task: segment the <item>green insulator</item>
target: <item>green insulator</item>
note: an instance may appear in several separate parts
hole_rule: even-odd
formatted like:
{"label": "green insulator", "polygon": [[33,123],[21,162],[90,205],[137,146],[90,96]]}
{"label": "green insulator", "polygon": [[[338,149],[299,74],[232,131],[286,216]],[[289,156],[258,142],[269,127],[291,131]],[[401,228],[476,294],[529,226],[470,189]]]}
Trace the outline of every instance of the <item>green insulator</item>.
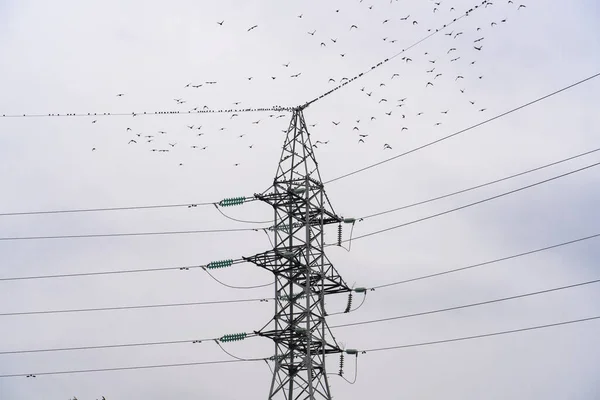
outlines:
{"label": "green insulator", "polygon": [[208,269],[216,269],[228,267],[232,265],[233,264],[233,260],[231,259],[227,259],[229,260],[216,261],[210,262],[207,266]]}
{"label": "green insulator", "polygon": [[344,218],[343,221],[344,223],[349,224],[355,223],[355,218]]}
{"label": "green insulator", "polygon": [[359,293],[365,293],[367,290],[368,289],[363,287],[360,287],[353,289],[354,292]]}
{"label": "green insulator", "polygon": [[228,198],[221,200],[218,204],[222,207],[234,206],[243,204],[247,198],[243,197],[235,197],[233,198]]}
{"label": "green insulator", "polygon": [[358,350],[354,349],[347,349],[346,348],[345,353],[351,355],[356,355],[358,354]]}
{"label": "green insulator", "polygon": [[228,342],[239,341],[243,340],[247,337],[247,333],[237,333],[233,334],[227,334],[223,336],[218,340],[221,342]]}

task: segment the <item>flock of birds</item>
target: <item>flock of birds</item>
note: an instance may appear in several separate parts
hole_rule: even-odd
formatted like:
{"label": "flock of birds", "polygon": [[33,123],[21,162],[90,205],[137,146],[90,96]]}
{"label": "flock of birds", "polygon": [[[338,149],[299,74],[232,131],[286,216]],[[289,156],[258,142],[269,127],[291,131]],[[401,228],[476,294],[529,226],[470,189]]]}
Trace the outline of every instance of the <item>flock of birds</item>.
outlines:
{"label": "flock of birds", "polygon": [[[508,17],[500,17],[476,26],[450,29],[455,26],[427,28],[426,33],[438,33],[444,44],[444,51],[417,53],[417,49],[405,53],[400,51],[394,63],[399,67],[416,64],[423,68],[420,74],[411,77],[411,81],[422,79],[422,91],[435,91],[442,83],[453,84],[457,93],[475,112],[482,113],[488,109],[477,99],[472,97],[465,87],[466,82],[479,82],[486,76],[477,69],[480,56],[487,50],[485,38],[500,26],[508,22]],[[452,108],[433,111],[423,109],[418,111],[409,109],[419,106],[407,95],[397,96],[401,92],[393,86],[404,78],[400,72],[391,72],[386,79],[378,81],[364,80],[363,86],[356,82],[353,87],[370,107],[379,111],[360,117],[356,115],[353,121],[332,120],[329,129],[345,129],[355,134],[356,143],[361,145],[373,139],[372,135],[363,129],[365,122],[373,122],[380,118],[394,118],[396,130],[401,133],[410,130],[410,123],[414,118],[427,119],[433,128],[443,125],[445,117],[452,113]],[[205,135],[229,130],[238,131],[237,138],[242,139],[248,134],[239,132],[239,127],[225,123],[215,131],[210,133],[200,124],[186,125],[172,132],[161,130],[150,133],[136,132],[130,127],[125,128],[126,133],[132,135],[126,140],[129,146],[146,146],[147,150],[154,153],[172,153],[184,147],[194,151],[207,151],[211,148],[202,140]],[[347,35],[355,35],[368,28],[354,23],[347,26],[346,37],[319,36],[317,28],[306,29],[306,37],[319,49],[335,52],[335,47],[343,40],[353,40]],[[375,23],[387,26],[396,23],[418,28],[419,20],[407,13],[395,18],[389,17]],[[435,14],[445,12],[456,21],[460,16],[454,6],[445,6],[449,1],[433,1],[431,10]],[[358,76],[330,76],[322,85],[316,84],[326,90],[353,81]],[[191,112],[210,111],[209,105],[189,106],[188,100],[183,97],[175,97],[172,105]],[[236,100],[227,112],[229,122],[237,121],[245,105]],[[215,79],[201,82],[187,82],[181,87],[186,90],[195,90],[219,84]],[[259,125],[263,120],[289,117],[289,113],[273,112],[251,121],[251,125]],[[182,144],[176,137],[181,138],[181,130],[188,132],[188,138],[193,137],[192,143]],[[382,43],[395,44],[399,41],[388,35],[380,38]],[[294,63],[286,59],[278,68],[287,72]],[[301,70],[283,75],[289,79],[299,79],[302,75]],[[261,81],[274,81],[282,76],[268,73]],[[316,148],[328,145],[332,140],[318,140],[312,145]],[[517,10],[526,9],[526,4],[516,4],[511,0],[507,4]],[[294,16],[303,22],[310,23],[303,12]],[[486,8],[494,5],[493,1],[483,1],[478,7]],[[226,19],[215,22],[219,28],[227,27]],[[247,27],[247,33],[259,29],[258,23]],[[383,151],[394,149],[390,143],[382,143]],[[255,143],[244,143],[248,150],[255,149]],[[342,60],[348,56],[347,51],[337,53]],[[245,80],[252,82],[256,78],[248,75]],[[118,93],[115,97],[122,98],[126,94]],[[372,10],[374,6],[369,4],[365,10]],[[334,13],[340,13],[341,9],[335,9]],[[183,166],[184,162],[180,161],[178,166]],[[91,123],[96,124],[98,120],[94,119]],[[237,161],[234,166],[241,165]]]}

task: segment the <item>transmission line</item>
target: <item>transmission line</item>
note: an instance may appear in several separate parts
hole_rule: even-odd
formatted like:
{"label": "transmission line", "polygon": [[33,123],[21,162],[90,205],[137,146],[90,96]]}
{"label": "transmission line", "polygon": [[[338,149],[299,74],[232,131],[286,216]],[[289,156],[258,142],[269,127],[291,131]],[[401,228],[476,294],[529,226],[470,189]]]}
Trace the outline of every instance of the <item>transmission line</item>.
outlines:
{"label": "transmission line", "polygon": [[488,265],[533,254],[581,242],[600,237],[600,233],[556,244],[520,253],[495,259],[459,268],[443,271],[442,272],[425,275],[419,277],[378,285],[371,288],[373,290],[407,283],[431,278],[444,275]]}
{"label": "transmission line", "polygon": [[490,337],[536,330],[573,324],[600,319],[600,315],[592,317],[566,321],[550,324],[540,325],[524,328],[495,332],[484,334],[442,340],[409,344],[405,345],[393,346],[367,349],[361,351],[364,353],[401,349],[426,346],[447,343]]}
{"label": "transmission line", "polygon": [[253,108],[233,109],[210,109],[181,111],[173,110],[142,112],[122,112],[112,113],[108,112],[100,113],[66,113],[58,114],[54,113],[44,114],[2,114],[0,117],[5,118],[33,118],[56,117],[99,117],[122,116],[130,116],[134,117],[139,116],[194,115],[201,114],[222,114],[243,113],[266,112],[277,112],[292,111],[292,107],[285,107],[276,106],[272,107]]}
{"label": "transmission line", "polygon": [[600,279],[588,281],[544,290],[517,295],[479,302],[467,304],[451,307],[404,315],[377,319],[344,324],[334,325],[330,327],[331,329],[370,324],[410,318],[452,311],[480,306],[518,299],[550,293],[573,288],[580,287],[600,282]]}
{"label": "transmission line", "polygon": [[184,207],[189,208],[193,208],[201,206],[208,206],[213,205],[218,206],[234,199],[243,199],[243,203],[253,202],[257,200],[252,196],[248,197],[243,196],[238,198],[230,198],[215,202],[189,203],[180,203],[156,205],[134,206],[111,207],[97,208],[64,209],[60,210],[45,210],[16,212],[8,212],[0,213],[0,216],[11,216],[34,215],[53,214],[74,213],[97,212],[106,212],[113,211],[134,210],[155,209],[170,208],[180,208]]}
{"label": "transmission line", "polygon": [[255,298],[251,299],[245,299],[225,300],[211,301],[195,302],[173,303],[153,304],[145,305],[123,306],[88,308],[54,310],[23,311],[19,312],[6,312],[0,313],[0,317],[13,316],[39,315],[52,314],[76,313],[89,312],[115,311],[126,310],[131,310],[150,309],[163,308],[184,307],[210,305],[247,303],[250,302],[265,302],[274,299],[272,298]]}
{"label": "transmission line", "polygon": [[[364,71],[347,80],[343,83],[338,85],[321,95],[305,103],[302,107],[305,108],[319,100],[330,95],[350,83],[377,69],[388,62],[403,54],[407,51],[415,47],[449,27],[463,18],[469,15],[471,12],[480,7],[480,5],[475,5],[458,17],[427,35],[413,44],[390,57],[383,60]],[[480,4],[482,6],[488,2],[484,1]]]}
{"label": "transmission line", "polygon": [[600,151],[600,147],[592,150],[582,153],[557,161],[534,168],[498,179],[457,191],[446,194],[436,197],[414,203],[391,209],[360,217],[359,220],[363,220],[374,217],[410,208],[453,196],[491,185],[508,180],[534,172],[553,166],[575,159]]}
{"label": "transmission line", "polygon": [[205,365],[228,364],[232,363],[264,361],[266,358],[253,358],[255,359],[237,360],[222,360],[184,363],[164,364],[159,364],[136,366],[132,366],[108,368],[88,369],[65,370],[59,371],[37,372],[33,373],[7,374],[0,375],[0,378],[27,377],[31,377],[34,378],[38,376],[59,375],[83,373],[102,372],[149,369],[168,368]]}
{"label": "transmission line", "polygon": [[[393,230],[420,222],[431,219],[467,208],[477,205],[499,198],[525,190],[551,181],[583,171],[596,166],[600,165],[600,162],[598,162],[557,176],[528,185],[506,192],[458,207],[411,221],[390,227],[358,236],[352,240],[357,240]],[[346,243],[349,239],[342,241]]]}
{"label": "transmission line", "polygon": [[196,230],[176,231],[141,232],[129,233],[119,233],[97,234],[86,234],[68,235],[46,236],[11,237],[0,237],[0,241],[34,240],[51,239],[64,239],[87,238],[116,237],[139,236],[175,235],[190,234],[215,233],[228,233],[235,232],[258,231],[261,229],[257,228],[231,228],[229,229]]}
{"label": "transmission line", "polygon": [[412,149],[405,152],[389,158],[356,170],[326,181],[324,184],[328,184],[373,168],[399,158],[423,149],[451,138],[486,124],[537,103],[577,86],[600,76],[600,72],[567,86],[522,105],[471,126],[454,133]]}

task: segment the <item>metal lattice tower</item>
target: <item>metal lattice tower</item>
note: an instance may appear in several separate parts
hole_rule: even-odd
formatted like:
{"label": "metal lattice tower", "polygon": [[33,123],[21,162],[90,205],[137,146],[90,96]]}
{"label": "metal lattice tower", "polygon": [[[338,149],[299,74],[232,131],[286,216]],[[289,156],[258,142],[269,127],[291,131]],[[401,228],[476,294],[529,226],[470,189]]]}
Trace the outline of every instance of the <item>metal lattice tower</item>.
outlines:
{"label": "metal lattice tower", "polygon": [[[274,372],[268,399],[304,400],[331,399],[325,364],[326,355],[342,352],[328,328],[325,320],[324,295],[351,291],[324,254],[324,226],[344,221],[334,213],[325,193],[301,108],[296,108],[293,112],[273,186],[266,192],[254,196],[274,207],[274,249],[248,258],[247,260],[275,274],[275,313],[273,320],[256,334],[272,339],[275,343]],[[273,321],[275,329],[267,329]]]}

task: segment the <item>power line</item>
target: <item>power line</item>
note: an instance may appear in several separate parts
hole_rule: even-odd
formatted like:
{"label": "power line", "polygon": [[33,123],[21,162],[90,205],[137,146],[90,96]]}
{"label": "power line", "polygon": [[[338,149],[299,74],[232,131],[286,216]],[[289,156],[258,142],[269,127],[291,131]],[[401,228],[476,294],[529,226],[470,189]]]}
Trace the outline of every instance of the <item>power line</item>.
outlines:
{"label": "power line", "polygon": [[252,108],[234,109],[210,109],[181,111],[173,110],[142,112],[122,112],[112,113],[108,112],[100,113],[66,113],[58,114],[54,113],[44,114],[2,114],[0,117],[5,118],[34,118],[57,117],[99,117],[122,116],[130,116],[134,117],[139,116],[163,116],[209,114],[223,114],[242,113],[265,112],[277,112],[292,111],[292,107],[282,107],[277,106],[273,107]]}
{"label": "power line", "polygon": [[143,342],[122,344],[102,345],[90,346],[68,347],[57,348],[37,349],[22,350],[0,351],[0,355],[21,354],[37,353],[54,352],[71,351],[94,350],[98,349],[121,348],[164,345],[185,344],[193,344],[212,341],[219,338],[206,338],[204,339],[174,340],[170,341]]}
{"label": "power line", "polygon": [[400,154],[381,161],[342,175],[324,182],[326,184],[354,175],[407,155],[431,146],[486,124],[520,110],[551,97],[577,86],[600,76],[600,72],[593,75],[541,97],[505,112],[454,133],[433,141]]}
{"label": "power line", "polygon": [[[477,205],[499,198],[525,190],[551,181],[583,171],[596,166],[600,165],[600,162],[598,162],[560,175],[528,185],[506,192],[458,207],[435,214],[390,227],[355,237],[353,240],[357,240],[382,233],[431,219],[467,208]],[[349,239],[342,241],[345,242],[349,241]]]}
{"label": "power line", "polygon": [[374,348],[363,350],[363,353],[401,349],[426,346],[431,345],[469,340],[488,337],[517,333],[554,327],[590,321],[600,319],[600,315],[592,317],[555,323],[511,330],[490,333],[456,338],[434,341],[417,343],[405,345],[393,346],[377,348]]}
{"label": "power line", "polygon": [[39,376],[72,374],[83,373],[102,372],[149,369],[168,368],[205,365],[226,364],[244,362],[250,362],[263,361],[267,358],[253,358],[255,359],[237,360],[222,360],[198,362],[166,364],[158,364],[138,366],[117,367],[111,368],[85,369],[54,371],[29,373],[11,374],[6,374],[0,375],[0,378],[27,377],[29,376],[34,377]]}
{"label": "power line", "polygon": [[433,310],[428,311],[378,319],[335,325],[331,326],[331,329],[338,328],[370,324],[410,318],[421,316],[434,314],[468,308],[491,304],[528,297],[540,295],[583,286],[593,284],[600,282],[600,278],[595,280],[569,285],[533,292],[485,301],[457,306]]}
{"label": "power line", "polygon": [[214,233],[225,233],[236,232],[255,231],[259,231],[259,228],[233,228],[231,229],[194,230],[180,231],[170,231],[148,232],[124,233],[94,234],[63,235],[51,236],[40,236],[18,237],[0,237],[0,241],[32,240],[53,239],[63,239],[86,238],[115,237],[140,236],[174,235],[191,234]]}
{"label": "power line", "polygon": [[492,264],[533,254],[569,245],[600,237],[600,233],[593,235],[560,243],[524,252],[508,256],[463,267],[444,271],[437,273],[430,274],[395,282],[380,285],[371,287],[373,290],[393,286],[440,276]]}
{"label": "power line", "polygon": [[[111,207],[97,208],[62,209],[60,210],[41,210],[35,211],[13,212],[8,212],[0,213],[0,217],[5,216],[41,215],[46,214],[80,213],[93,212],[108,212],[113,211],[136,210],[172,208],[183,208],[181,207],[192,208],[203,206],[218,205],[219,201],[215,202],[187,203],[180,203],[156,205],[134,206]],[[252,202],[257,200],[252,196],[248,197],[244,197],[244,203]]]}
{"label": "power line", "polygon": [[[310,101],[306,102],[303,106],[304,109],[319,100],[330,95],[350,83],[377,69],[383,65],[401,55],[444,30],[463,18],[469,15],[469,13],[480,7],[479,5],[475,5],[459,17],[454,19],[440,28],[427,35],[413,44],[390,57],[383,60],[364,71],[354,76],[353,78],[349,79]],[[480,4],[483,5],[488,1],[484,1]]]}
{"label": "power line", "polygon": [[86,312],[117,311],[124,310],[154,309],[159,308],[186,307],[195,306],[209,305],[228,304],[233,304],[249,302],[263,302],[274,299],[270,298],[255,298],[253,299],[244,299],[226,300],[210,301],[196,302],[174,303],[153,304],[147,305],[123,306],[106,307],[88,308],[53,310],[27,311],[17,312],[6,312],[0,313],[0,317],[11,316],[40,315],[49,314],[79,313]]}
{"label": "power line", "polygon": [[500,182],[508,180],[534,172],[553,166],[600,151],[600,147],[592,150],[582,153],[557,161],[534,168],[498,179],[457,191],[446,194],[436,197],[414,203],[392,209],[360,217],[359,220],[363,220],[374,217],[410,208],[453,196],[455,195],[464,193]]}

